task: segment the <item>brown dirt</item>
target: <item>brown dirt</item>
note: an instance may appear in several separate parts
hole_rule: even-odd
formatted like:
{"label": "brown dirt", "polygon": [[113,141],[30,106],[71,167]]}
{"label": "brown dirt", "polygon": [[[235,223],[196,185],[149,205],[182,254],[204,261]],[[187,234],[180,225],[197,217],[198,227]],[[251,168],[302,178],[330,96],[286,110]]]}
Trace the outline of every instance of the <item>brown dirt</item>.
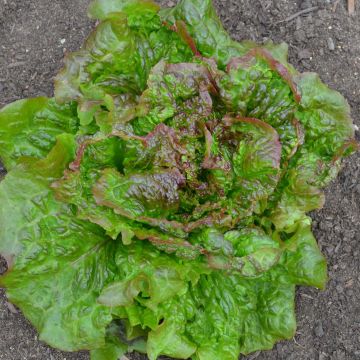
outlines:
{"label": "brown dirt", "polygon": [[[246,359],[271,360],[277,359],[298,360],[333,360],[360,359],[360,264],[358,260],[360,253],[360,153],[345,162],[343,172],[327,191],[327,202],[323,210],[313,214],[315,234],[329,262],[329,282],[327,290],[323,292],[307,288],[299,288],[297,294],[298,331],[293,341],[281,342],[271,351],[253,354]],[[360,127],[360,8],[351,18],[346,11],[346,0],[339,0],[337,10],[333,11],[335,0],[216,0],[216,5],[225,26],[236,40],[253,39],[261,42],[272,38],[275,42],[286,41],[290,46],[290,61],[301,71],[317,71],[326,83],[345,94],[352,108],[355,123]],[[86,17],[87,0],[0,0],[0,106],[20,98],[52,93],[52,78],[61,66],[64,51],[78,49],[93,25]],[[53,350],[37,340],[35,331],[19,312],[13,313],[13,309],[7,304],[4,291],[0,290],[0,359],[9,360],[84,360],[89,358],[87,353],[64,353]],[[316,10],[290,21],[282,21],[300,10],[318,5]],[[146,358],[133,354],[128,357],[133,360]],[[162,0],[162,4],[173,5],[176,1]]]}

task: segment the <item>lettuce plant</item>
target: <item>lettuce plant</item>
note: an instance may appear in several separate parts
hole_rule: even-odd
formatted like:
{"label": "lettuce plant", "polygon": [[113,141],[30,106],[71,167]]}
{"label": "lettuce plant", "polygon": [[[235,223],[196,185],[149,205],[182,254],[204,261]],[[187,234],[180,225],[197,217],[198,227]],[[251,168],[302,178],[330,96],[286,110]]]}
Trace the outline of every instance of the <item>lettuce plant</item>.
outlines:
{"label": "lettuce plant", "polygon": [[324,205],[322,189],[338,174],[342,157],[357,149],[348,105],[340,94],[326,87],[315,73],[301,74],[287,63],[287,46],[233,41],[222,27],[210,0],[182,0],[172,9],[161,9],[149,0],[95,0],[90,7],[90,16],[102,20],[80,51],[67,55],[63,69],[55,79],[55,98],[37,98],[18,101],[0,109],[0,155],[8,172],[0,185],[0,251],[7,260],[9,270],[0,278],[10,300],[17,305],[37,329],[41,339],[52,346],[66,351],[91,350],[91,360],[117,360],[124,352],[134,350],[146,353],[151,360],[163,355],[181,359],[208,360],[235,360],[240,355],[271,348],[277,340],[293,338],[295,330],[294,297],[296,284],[324,288],[326,281],[326,262],[311,231],[311,219],[305,214]]}

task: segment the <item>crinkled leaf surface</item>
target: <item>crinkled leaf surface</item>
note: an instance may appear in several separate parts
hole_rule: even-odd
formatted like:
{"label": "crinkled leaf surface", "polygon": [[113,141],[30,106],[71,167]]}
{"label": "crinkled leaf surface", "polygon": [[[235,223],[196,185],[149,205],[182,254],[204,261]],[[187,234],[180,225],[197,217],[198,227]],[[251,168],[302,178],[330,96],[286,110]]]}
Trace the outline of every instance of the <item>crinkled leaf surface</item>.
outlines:
{"label": "crinkled leaf surface", "polygon": [[18,162],[19,158],[26,156],[41,158],[45,157],[54,145],[56,140],[56,136],[64,133],[75,134],[78,127],[78,120],[76,114],[76,107],[72,103],[61,106],[56,104],[55,100],[42,97],[39,98],[20,100],[6,106],[0,110],[0,137],[1,159],[8,170],[14,167]]}
{"label": "crinkled leaf surface", "polygon": [[55,79],[55,99],[39,98],[19,101],[0,109],[0,156],[9,171],[0,185],[0,252],[7,260],[9,269],[0,279],[11,301],[19,307],[39,331],[41,339],[57,348],[71,351],[89,349],[93,360],[116,360],[127,351],[143,351],[152,360],[164,355],[179,359],[208,360],[237,360],[239,355],[272,348],[276,341],[293,337],[295,330],[294,297],[296,284],[324,288],[327,280],[326,262],[311,231],[311,220],[305,214],[324,205],[323,188],[336,176],[341,166],[341,159],[357,148],[349,107],[341,95],[325,86],[315,73],[299,74],[287,61],[287,46],[233,41],[223,28],[210,0],[182,0],[173,9],[161,9],[151,0],[94,0],[89,9],[90,16],[101,20],[80,51],[67,55],[63,69]]}

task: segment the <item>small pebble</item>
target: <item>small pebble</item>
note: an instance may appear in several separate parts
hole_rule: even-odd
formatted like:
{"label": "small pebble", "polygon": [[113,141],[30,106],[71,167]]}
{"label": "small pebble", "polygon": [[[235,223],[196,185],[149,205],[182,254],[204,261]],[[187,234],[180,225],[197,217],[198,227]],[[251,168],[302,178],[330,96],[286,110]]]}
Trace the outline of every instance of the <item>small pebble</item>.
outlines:
{"label": "small pebble", "polygon": [[301,10],[309,8],[312,6],[311,0],[303,0],[300,4],[300,8]]}
{"label": "small pebble", "polygon": [[302,42],[306,41],[306,35],[304,31],[300,29],[300,30],[295,31],[294,36],[297,41],[301,43]]}
{"label": "small pebble", "polygon": [[342,286],[341,285],[337,285],[336,288],[337,292],[341,294],[341,292],[342,294],[344,290]]}
{"label": "small pebble", "polygon": [[324,334],[324,332],[323,327],[321,322],[317,324],[314,331],[316,336],[318,337],[322,337]]}
{"label": "small pebble", "polygon": [[303,49],[298,52],[298,56],[300,60],[304,59],[308,59],[311,58],[311,52],[307,49]]}
{"label": "small pebble", "polygon": [[14,305],[12,304],[13,303],[5,302],[5,304],[9,311],[13,314],[17,314],[18,312]]}
{"label": "small pebble", "polygon": [[336,50],[335,49],[335,45],[334,42],[332,38],[328,38],[327,42],[329,50],[332,51]]}
{"label": "small pebble", "polygon": [[64,38],[60,40],[60,43],[63,44],[66,42],[66,39]]}
{"label": "small pebble", "polygon": [[344,360],[346,359],[346,355],[344,351],[340,350],[336,350],[333,354],[332,353],[331,360]]}

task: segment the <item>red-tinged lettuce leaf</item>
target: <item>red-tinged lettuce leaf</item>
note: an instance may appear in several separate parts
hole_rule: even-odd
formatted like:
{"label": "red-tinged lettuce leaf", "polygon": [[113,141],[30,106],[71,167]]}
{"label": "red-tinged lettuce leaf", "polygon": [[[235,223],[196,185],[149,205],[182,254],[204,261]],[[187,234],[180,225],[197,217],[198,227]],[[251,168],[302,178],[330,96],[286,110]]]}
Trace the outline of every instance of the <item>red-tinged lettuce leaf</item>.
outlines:
{"label": "red-tinged lettuce leaf", "polygon": [[254,118],[232,118],[228,117],[224,120],[230,127],[230,133],[234,133],[239,140],[237,147],[233,155],[232,164],[234,175],[234,182],[231,196],[237,204],[242,207],[249,207],[256,212],[262,212],[266,206],[266,201],[268,197],[274,190],[279,180],[281,153],[281,144],[276,130],[266,123]]}
{"label": "red-tinged lettuce leaf", "polygon": [[211,0],[182,0],[173,8],[160,10],[160,15],[164,21],[175,25],[177,21],[183,21],[190,36],[194,38],[197,48],[201,54],[206,57],[214,57],[222,66],[226,65],[230,58],[244,54],[250,48],[250,44],[244,44],[233,41],[223,27],[220,20],[217,15]]}
{"label": "red-tinged lettuce leaf", "polygon": [[146,221],[146,217],[166,217],[173,212],[177,211],[180,201],[178,191],[184,184],[185,180],[181,173],[177,169],[158,172],[135,173],[128,175],[122,175],[117,171],[113,169],[106,169],[102,174],[102,176],[93,188],[93,194],[98,205],[110,207],[114,209],[116,213],[134,220],[142,220]]}
{"label": "red-tinged lettuce leaf", "polygon": [[95,183],[101,177],[101,171],[111,166],[118,167],[122,167],[121,156],[123,144],[119,138],[113,137],[103,137],[99,139],[95,138],[83,141],[77,151],[77,156],[74,162],[70,164],[71,169],[66,170],[63,177],[50,185],[54,190],[55,196],[58,200],[76,206],[76,216],[80,219],[89,221],[102,227],[111,238],[116,239],[121,232],[123,240],[126,244],[131,240],[134,235],[131,229],[131,224],[128,224],[125,219],[115,214],[112,209],[98,206],[96,203],[92,193],[92,189]]}
{"label": "red-tinged lettuce leaf", "polygon": [[157,15],[151,19],[154,29],[141,29],[134,28],[129,24],[125,13],[111,15],[109,19],[100,23],[96,30],[91,34],[82,50],[71,54],[65,59],[65,67],[57,76],[55,82],[55,99],[60,102],[83,99],[88,100],[103,101],[106,95],[116,96],[123,94],[135,95],[141,93],[145,88],[148,75],[152,67],[161,59],[177,62],[186,60],[191,57],[191,51],[178,35],[164,27]]}
{"label": "red-tinged lettuce leaf", "polygon": [[8,171],[18,164],[20,157],[29,156],[40,158],[44,158],[55,144],[56,136],[64,133],[75,134],[78,127],[78,121],[76,115],[76,107],[72,104],[68,104],[61,106],[57,105],[53,99],[43,97],[31,99],[20,100],[6,106],[0,110],[0,157]]}
{"label": "red-tinged lettuce leaf", "polygon": [[78,52],[70,54],[65,60],[65,67],[57,76],[55,83],[55,97],[57,101],[62,102],[84,98],[99,101],[103,99],[106,93],[110,94],[136,93],[141,86],[144,86],[144,80],[142,76],[143,69],[141,65],[141,60],[140,55],[137,50],[137,46],[135,36],[127,24],[125,19],[120,17],[104,21],[98,27],[90,36],[87,41],[84,48]]}
{"label": "red-tinged lettuce leaf", "polygon": [[222,98],[226,105],[229,112],[234,112],[246,117],[254,117],[268,123],[276,129],[280,137],[282,145],[282,157],[284,162],[293,155],[301,141],[302,132],[294,119],[297,108],[297,102],[300,96],[291,75],[289,71],[266,50],[254,49],[244,56],[239,58],[233,58],[229,63],[227,67],[227,73],[218,80],[218,84]]}
{"label": "red-tinged lettuce leaf", "polygon": [[[227,69],[228,74],[221,78],[219,86],[222,95],[227,103],[230,110],[238,112],[244,116],[255,117],[270,123],[273,126],[278,126],[285,122],[293,119],[296,108],[296,102],[294,98],[294,91],[289,85],[287,80],[280,75],[277,71],[273,71],[267,61],[251,53],[240,58],[235,58],[228,64]],[[296,93],[295,97],[299,96]]]}
{"label": "red-tinged lettuce leaf", "polygon": [[[136,133],[141,135],[146,134],[154,130],[155,126],[169,119],[169,121],[177,115],[183,113],[200,117],[202,114],[205,118],[210,115],[212,111],[212,99],[209,93],[216,93],[215,83],[209,70],[205,64],[189,63],[182,63],[172,64],[161,61],[154,67],[149,75],[148,82],[148,87],[139,99],[139,105],[137,113],[138,119],[136,119],[133,125]],[[196,108],[188,108],[187,103],[191,100]]]}
{"label": "red-tinged lettuce leaf", "polygon": [[[195,43],[195,51],[192,51],[197,55],[201,55],[207,58],[214,58],[222,70],[227,65],[232,58],[245,55],[251,49],[258,48],[257,44],[251,41],[235,42],[225,30],[216,12],[211,0],[181,0],[174,8],[162,9],[159,13],[163,21],[168,25],[172,24],[173,30],[178,32],[183,39],[189,44]],[[279,44],[274,44],[270,42],[261,47],[270,52],[271,55],[292,73],[296,73],[293,67],[287,63],[287,56],[288,48],[285,43]]]}
{"label": "red-tinged lettuce leaf", "polygon": [[185,147],[180,145],[180,140],[174,129],[161,123],[151,132],[144,137],[134,136],[132,139],[130,136],[124,144],[123,165],[123,170],[125,174],[140,170],[145,171],[154,168],[177,168],[181,167],[181,157],[187,154]]}
{"label": "red-tinged lettuce leaf", "polygon": [[[265,234],[260,231],[255,231],[258,229],[245,229],[240,232],[235,230],[222,234],[213,230],[206,229],[200,234],[203,245],[208,251],[207,257],[210,268],[220,270],[226,270],[233,273],[236,273],[246,278],[252,278],[257,277],[261,274],[269,270],[277,264],[282,254],[282,250],[279,243],[275,241]],[[199,242],[199,236],[195,239]]]}

